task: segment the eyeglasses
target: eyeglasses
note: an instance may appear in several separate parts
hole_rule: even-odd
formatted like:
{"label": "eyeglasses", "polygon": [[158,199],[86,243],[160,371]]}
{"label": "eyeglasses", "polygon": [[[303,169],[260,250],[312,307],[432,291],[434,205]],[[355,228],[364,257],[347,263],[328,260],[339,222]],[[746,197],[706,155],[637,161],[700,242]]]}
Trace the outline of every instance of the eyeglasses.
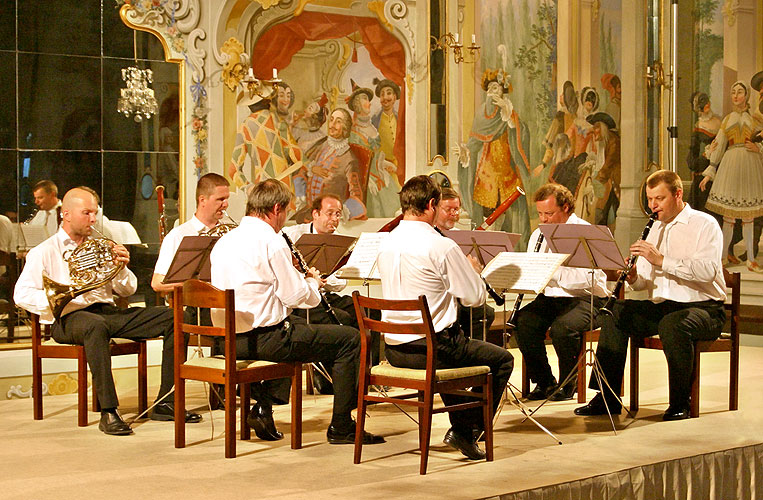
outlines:
{"label": "eyeglasses", "polygon": [[343,211],[338,211],[329,210],[322,212],[323,213],[329,218],[341,218],[342,212]]}
{"label": "eyeglasses", "polygon": [[444,212],[445,212],[452,215],[458,215],[461,213],[461,209],[459,208],[443,208]]}

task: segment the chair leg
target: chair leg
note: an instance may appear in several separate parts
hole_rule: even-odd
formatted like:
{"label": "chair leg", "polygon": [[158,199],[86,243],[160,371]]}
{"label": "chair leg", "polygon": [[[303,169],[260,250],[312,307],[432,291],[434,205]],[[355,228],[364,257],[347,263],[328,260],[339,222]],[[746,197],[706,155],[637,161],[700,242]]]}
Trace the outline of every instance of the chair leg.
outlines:
{"label": "chair leg", "polygon": [[32,370],[32,386],[33,412],[34,420],[42,420],[43,416],[43,409],[42,376],[42,359],[35,353],[33,353]]}
{"label": "chair leg", "polygon": [[365,422],[365,418],[367,407],[365,396],[368,394],[369,378],[365,372],[365,363],[361,362],[360,378],[358,388],[357,418],[356,423],[356,433],[354,445],[354,464],[359,464],[361,460],[363,435]]}
{"label": "chair leg", "polygon": [[433,394],[430,390],[424,391],[423,402],[423,406],[422,411],[419,412],[420,416],[419,428],[420,430],[420,451],[421,455],[420,466],[420,475],[425,475],[427,470],[428,462],[428,454],[431,435],[431,430],[433,403]]}
{"label": "chair leg", "polygon": [[586,403],[586,378],[587,374],[586,353],[586,346],[588,338],[588,332],[584,332],[580,345],[578,361],[577,384],[577,399],[578,403]]}
{"label": "chair leg", "polygon": [[[225,419],[224,423],[225,433],[225,458],[235,458],[236,454],[236,381],[226,380],[225,387]],[[242,386],[242,390],[245,390]]]}
{"label": "chair leg", "polygon": [[[185,412],[185,379],[180,377],[176,372],[175,379],[175,393],[174,397],[175,417],[174,421],[175,433],[175,448],[185,448],[185,420],[184,416]],[[175,369],[178,370],[178,366],[176,365]]]}
{"label": "chair leg", "polygon": [[730,372],[729,395],[729,410],[733,411],[738,409],[738,398],[739,376],[739,355],[738,346],[733,347],[730,353]]}
{"label": "chair leg", "polygon": [[[81,351],[77,359],[78,371],[78,426],[82,427],[87,426],[87,365],[83,347]],[[94,399],[98,399],[96,395]]]}
{"label": "chair leg", "polygon": [[492,391],[492,374],[488,373],[487,376],[486,383],[483,389],[484,401],[485,403],[483,412],[484,420],[484,429],[486,440],[486,461],[494,461],[493,438],[493,417],[492,402],[493,398]]}
{"label": "chair leg", "polygon": [[302,363],[296,363],[295,365],[292,383],[291,406],[291,449],[301,449],[302,445]]}
{"label": "chair leg", "polygon": [[639,348],[634,345],[632,340],[630,346],[630,408],[632,412],[638,411],[639,403],[639,396],[638,392],[639,382],[638,378],[639,376]]}
{"label": "chair leg", "polygon": [[306,373],[306,393],[309,395],[314,395],[315,391],[314,392],[313,377],[313,369],[312,364],[308,364],[304,365]]}
{"label": "chair leg", "polygon": [[138,356],[138,414],[142,413],[148,408],[147,399],[147,345],[145,341],[141,341]]}
{"label": "chair leg", "polygon": [[251,440],[251,430],[247,422],[250,410],[251,390],[251,383],[244,383],[240,385],[241,402],[240,407],[241,418],[240,427],[240,440]]}
{"label": "chair leg", "polygon": [[695,344],[694,355],[694,363],[692,371],[691,380],[690,413],[690,417],[695,418],[699,417],[699,410],[700,388],[699,382],[700,374],[700,352]]}

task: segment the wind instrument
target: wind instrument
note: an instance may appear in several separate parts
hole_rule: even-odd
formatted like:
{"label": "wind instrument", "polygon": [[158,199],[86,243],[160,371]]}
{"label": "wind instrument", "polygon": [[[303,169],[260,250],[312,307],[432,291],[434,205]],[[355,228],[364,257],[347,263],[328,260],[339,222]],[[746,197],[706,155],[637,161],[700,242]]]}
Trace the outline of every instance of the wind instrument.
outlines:
{"label": "wind instrument", "polygon": [[483,223],[476,230],[485,230],[493,224],[519,197],[525,195],[524,190],[519,186],[517,186],[512,194],[507,198],[495,209],[491,215],[487,217]]}
{"label": "wind instrument", "polygon": [[206,236],[219,237],[225,234],[238,226],[238,223],[228,214],[226,210],[222,210],[224,217],[226,217],[231,221],[228,223],[223,223],[219,221],[214,227],[199,234],[201,236]]}
{"label": "wind instrument", "polygon": [[[523,299],[524,294],[520,293],[517,296],[509,319],[507,325],[509,328],[516,329],[516,317],[521,306]],[[539,233],[538,239],[535,246],[533,250],[534,254],[540,252],[540,249],[544,240],[544,233]]]}
{"label": "wind instrument", "polygon": [[157,185],[155,189],[157,193],[158,211],[158,222],[159,240],[160,246],[166,234],[166,227],[165,204],[164,194],[165,188],[163,185]]}
{"label": "wind instrument", "polygon": [[[635,264],[638,257],[637,255],[630,255],[626,266],[622,271],[611,294],[608,298],[604,306],[599,309],[599,313],[604,313],[612,315],[612,308],[630,272]],[[652,226],[658,217],[658,214],[653,212],[650,216],[641,234],[640,240],[644,240],[647,238]]]}
{"label": "wind instrument", "polygon": [[[288,236],[287,234],[282,232],[281,234],[285,240],[292,254],[296,260],[300,269],[303,274],[307,275],[309,270],[307,264],[302,255]],[[325,291],[319,287],[318,289],[321,299],[321,304],[329,317],[336,325],[343,325],[336,315],[336,314],[327,299]]]}

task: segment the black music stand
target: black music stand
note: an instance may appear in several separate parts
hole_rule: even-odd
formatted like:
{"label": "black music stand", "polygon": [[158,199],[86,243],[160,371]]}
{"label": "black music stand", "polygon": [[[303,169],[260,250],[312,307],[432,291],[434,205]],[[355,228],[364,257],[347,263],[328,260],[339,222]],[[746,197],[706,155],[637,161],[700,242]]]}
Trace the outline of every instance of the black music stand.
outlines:
{"label": "black music stand", "polygon": [[[482,267],[483,267],[501,252],[512,252],[522,235],[515,233],[510,233],[498,231],[487,231],[477,230],[473,231],[457,230],[448,230],[443,232],[443,234],[457,243],[466,256],[471,255],[476,258]],[[483,308],[483,330],[482,341],[486,340],[488,327],[484,321],[486,304]],[[506,344],[506,333],[504,329],[503,336],[505,346]],[[470,326],[472,322],[471,317],[472,312],[470,308]]]}
{"label": "black music stand", "polygon": [[313,267],[319,270],[323,276],[327,276],[331,274],[335,271],[338,264],[349,251],[350,247],[355,243],[356,237],[332,234],[320,234],[306,233],[299,238],[295,244],[298,250],[302,255],[308,267]]}
{"label": "black music stand", "polygon": [[212,249],[220,237],[204,236],[185,236],[179,245],[163,283],[168,284],[181,283],[189,279],[198,279],[202,281],[211,282],[211,265],[209,257]]}
{"label": "black music stand", "polygon": [[[625,261],[615,241],[609,228],[605,225],[567,224],[542,224],[538,226],[546,239],[548,247],[554,252],[571,254],[564,265],[568,267],[586,268],[590,269],[591,279],[590,302],[590,330],[594,328],[594,317],[593,292],[596,270],[622,270]],[[586,356],[590,354],[591,358],[592,375],[597,378],[600,390],[605,390],[605,384],[615,396],[630,417],[634,417],[625,406],[619,396],[619,387],[617,392],[611,387],[602,370],[591,341],[588,347],[578,361],[578,370],[585,369],[586,364]],[[572,372],[558,386],[552,395],[558,391],[572,380]],[[605,406],[615,434],[616,429],[612,415],[604,397]],[[536,411],[547,402],[548,398],[534,410]]]}

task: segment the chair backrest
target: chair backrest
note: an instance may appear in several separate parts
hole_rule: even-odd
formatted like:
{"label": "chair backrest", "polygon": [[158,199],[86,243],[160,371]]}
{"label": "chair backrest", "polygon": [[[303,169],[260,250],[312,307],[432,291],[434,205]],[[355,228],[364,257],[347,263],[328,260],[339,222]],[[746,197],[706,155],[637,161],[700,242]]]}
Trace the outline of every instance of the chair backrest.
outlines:
{"label": "chair backrest", "polygon": [[[221,290],[206,282],[195,279],[184,281],[182,286],[176,288],[173,294],[173,304],[176,342],[180,333],[220,337],[226,337],[225,357],[232,360],[235,367],[235,299],[233,290]],[[224,325],[219,327],[189,324],[184,322],[184,307],[217,308],[224,309],[225,313]]]}
{"label": "chair backrest", "polygon": [[[427,368],[431,373],[436,365],[436,350],[437,342],[427,301],[425,295],[420,295],[418,299],[398,300],[390,300],[364,297],[356,290],[353,294],[353,300],[358,320],[358,324],[361,335],[361,361],[368,360],[370,355],[369,345],[370,337],[370,332],[423,336],[426,340],[427,348]],[[403,324],[373,319],[369,316],[370,310],[385,311],[420,311],[421,321],[413,323],[407,323]]]}
{"label": "chair backrest", "polygon": [[724,268],[723,270],[726,287],[731,290],[731,302],[724,304],[725,309],[730,313],[730,333],[732,342],[736,347],[739,343],[739,321],[741,298],[741,275],[739,272],[731,273]]}

